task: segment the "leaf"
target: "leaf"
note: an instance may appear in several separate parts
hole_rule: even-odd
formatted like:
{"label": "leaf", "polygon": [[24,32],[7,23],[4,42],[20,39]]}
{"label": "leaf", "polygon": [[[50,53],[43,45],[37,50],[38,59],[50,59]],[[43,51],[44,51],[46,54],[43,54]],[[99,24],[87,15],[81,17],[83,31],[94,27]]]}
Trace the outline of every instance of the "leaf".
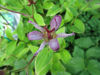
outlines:
{"label": "leaf", "polygon": [[38,50],[38,47],[36,46],[34,46],[30,44],[29,43],[28,47],[31,51],[33,54]]}
{"label": "leaf", "polygon": [[20,23],[18,25],[17,30],[18,38],[21,40],[25,40],[25,36],[24,27],[22,21],[20,21]]}
{"label": "leaf", "polygon": [[83,37],[85,38],[80,38],[76,40],[75,39],[75,44],[80,47],[83,48],[88,48],[94,45],[94,44],[90,37]]}
{"label": "leaf", "polygon": [[64,17],[65,23],[71,21],[73,17],[73,15],[69,8],[66,8],[66,12]]}
{"label": "leaf", "polygon": [[48,11],[46,15],[47,16],[54,16],[61,11],[61,8],[60,7],[55,5],[56,6],[54,6],[50,9]]}
{"label": "leaf", "polygon": [[[13,10],[17,9],[15,10],[21,10],[23,8],[22,4],[20,4],[19,0],[14,1],[16,0],[9,1],[11,0],[6,0],[4,1],[9,9],[15,9]],[[17,7],[16,8],[16,6],[17,6]]]}
{"label": "leaf", "polygon": [[78,74],[76,73],[80,72],[85,68],[84,59],[79,57],[73,57],[71,61],[68,63],[67,64],[67,70],[72,73],[74,74]]}
{"label": "leaf", "polygon": [[21,50],[20,53],[17,54],[17,57],[20,58],[26,54],[29,50],[29,48],[25,48]]}
{"label": "leaf", "polygon": [[84,71],[79,74],[81,75],[90,75],[88,71]]}
{"label": "leaf", "polygon": [[35,5],[36,7],[36,11],[39,13],[43,14],[44,13],[43,8],[43,4],[42,6],[41,0],[38,0]]}
{"label": "leaf", "polygon": [[59,43],[60,49],[64,48],[68,45],[64,39],[65,38],[59,38],[57,39]]}
{"label": "leaf", "polygon": [[65,27],[63,27],[59,29],[55,32],[58,34],[61,33],[65,33]]}
{"label": "leaf", "polygon": [[60,53],[61,60],[66,64],[72,59],[70,58],[72,58],[70,53],[68,53],[70,52],[66,50],[62,50]]}
{"label": "leaf", "polygon": [[40,26],[44,26],[45,25],[43,17],[39,14],[35,12],[34,15],[34,17],[38,25],[39,24]]}
{"label": "leaf", "polygon": [[6,54],[9,55],[11,55],[14,51],[15,50],[17,41],[11,41],[7,46],[6,50]]}
{"label": "leaf", "polygon": [[45,75],[48,71],[50,67],[49,65],[51,61],[52,57],[52,50],[47,51],[49,50],[47,49],[45,49],[41,51],[36,58],[35,63],[35,67],[36,75]]}
{"label": "leaf", "polygon": [[14,64],[14,70],[20,69],[26,66],[26,60],[22,59],[18,60],[17,59],[15,63]]}
{"label": "leaf", "polygon": [[72,75],[68,72],[58,72],[60,71],[56,72],[53,74],[51,75]]}
{"label": "leaf", "polygon": [[43,4],[43,8],[47,10],[48,10],[54,6],[53,2],[44,2]]}
{"label": "leaf", "polygon": [[84,50],[82,49],[77,46],[75,46],[74,49],[73,56],[76,57],[80,57],[84,58]]}
{"label": "leaf", "polygon": [[90,60],[87,67],[88,70],[91,75],[100,75],[100,62],[99,62],[96,60]]}
{"label": "leaf", "polygon": [[11,33],[11,29],[8,28],[5,30],[7,38],[10,38],[8,39],[14,40],[13,36],[12,38],[13,34]]}
{"label": "leaf", "polygon": [[16,55],[20,53],[25,47],[26,46],[24,42],[19,42],[16,48],[13,53],[13,55]]}
{"label": "leaf", "polygon": [[53,74],[57,72],[64,71],[65,71],[65,68],[60,61],[59,57],[60,59],[60,54],[55,53],[54,55],[53,53],[53,56],[52,61],[50,67],[51,65],[51,73]]}
{"label": "leaf", "polygon": [[14,61],[15,63],[16,58],[12,56],[11,56],[7,58],[6,56],[6,60],[5,60],[3,65],[9,65],[13,66]]}
{"label": "leaf", "polygon": [[100,48],[96,47],[91,47],[93,48],[89,48],[86,53],[87,58],[98,58],[99,60],[100,56]]}
{"label": "leaf", "polygon": [[79,33],[83,33],[85,31],[85,27],[83,22],[81,20],[77,19],[74,21],[74,25],[72,26],[71,26],[70,30],[73,32]]}

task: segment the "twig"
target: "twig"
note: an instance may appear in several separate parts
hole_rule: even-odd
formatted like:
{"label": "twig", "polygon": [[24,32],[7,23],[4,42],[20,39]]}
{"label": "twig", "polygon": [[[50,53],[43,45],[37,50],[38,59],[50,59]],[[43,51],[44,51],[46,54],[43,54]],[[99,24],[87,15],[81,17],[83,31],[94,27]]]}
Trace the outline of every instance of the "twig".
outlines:
{"label": "twig", "polygon": [[11,10],[4,7],[0,5],[0,8],[11,12],[20,14],[27,17],[31,17],[31,16],[23,13]]}
{"label": "twig", "polygon": [[33,56],[26,66],[20,69],[16,70],[12,70],[11,72],[18,72],[22,71],[27,68],[28,68],[28,67],[32,62],[35,57],[35,55],[33,55]]}

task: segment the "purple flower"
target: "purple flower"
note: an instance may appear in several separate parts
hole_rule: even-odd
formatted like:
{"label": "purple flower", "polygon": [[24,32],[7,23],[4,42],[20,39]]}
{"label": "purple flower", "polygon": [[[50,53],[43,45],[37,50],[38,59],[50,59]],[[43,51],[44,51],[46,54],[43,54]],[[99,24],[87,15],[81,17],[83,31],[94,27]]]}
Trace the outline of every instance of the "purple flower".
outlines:
{"label": "purple flower", "polygon": [[61,19],[62,21],[61,16],[56,16],[51,20],[50,25],[51,29],[49,30],[48,31],[47,27],[45,27],[43,28],[36,24],[35,22],[29,21],[29,23],[33,24],[35,28],[39,29],[41,32],[35,31],[31,31],[33,32],[28,33],[28,39],[31,40],[39,40],[44,39],[43,43],[41,44],[39,49],[37,51],[34,56],[36,56],[38,53],[40,51],[44,48],[46,44],[48,44],[52,50],[57,51],[59,48],[59,44],[57,38],[58,38],[65,37],[63,38],[74,35],[76,34],[72,33],[68,34],[64,33],[56,34],[55,32],[59,27],[61,23]]}

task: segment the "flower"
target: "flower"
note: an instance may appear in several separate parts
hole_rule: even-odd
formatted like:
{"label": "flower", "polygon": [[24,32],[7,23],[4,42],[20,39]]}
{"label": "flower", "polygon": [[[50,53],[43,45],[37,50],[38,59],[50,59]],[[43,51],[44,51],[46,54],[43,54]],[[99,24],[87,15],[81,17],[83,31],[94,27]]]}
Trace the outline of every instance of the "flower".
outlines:
{"label": "flower", "polygon": [[41,32],[35,31],[29,32],[28,35],[27,34],[29,40],[39,40],[44,39],[43,43],[40,45],[40,47],[34,55],[35,56],[44,48],[46,44],[48,44],[52,50],[57,51],[59,48],[59,44],[57,38],[66,37],[76,35],[73,33],[68,34],[64,33],[57,34],[56,35],[55,30],[56,32],[59,27],[61,23],[61,19],[62,21],[61,16],[53,16],[55,17],[51,20],[50,25],[51,29],[49,30],[48,31],[47,27],[45,27],[43,28],[36,24],[35,22],[29,21],[29,23],[33,24],[35,28],[39,29]]}

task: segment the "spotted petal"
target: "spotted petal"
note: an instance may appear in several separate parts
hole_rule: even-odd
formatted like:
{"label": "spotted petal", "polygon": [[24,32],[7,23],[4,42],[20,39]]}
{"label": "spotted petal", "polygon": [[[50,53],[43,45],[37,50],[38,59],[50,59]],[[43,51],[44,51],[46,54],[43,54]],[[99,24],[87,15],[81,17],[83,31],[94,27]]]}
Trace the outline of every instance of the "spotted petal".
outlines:
{"label": "spotted petal", "polygon": [[59,33],[61,34],[57,34],[57,38],[63,37],[67,37],[75,35],[75,33],[65,34],[67,33]]}
{"label": "spotted petal", "polygon": [[42,32],[44,32],[44,29],[34,22],[30,21],[27,21],[30,23],[34,25],[34,27],[38,29]]}
{"label": "spotted petal", "polygon": [[51,20],[50,25],[51,27],[51,31],[54,27],[55,29],[56,31],[59,27],[61,23],[61,19],[62,21],[61,16],[56,16]]}
{"label": "spotted petal", "polygon": [[57,39],[52,39],[51,41],[50,39],[49,45],[52,50],[57,51],[59,48],[59,44]]}
{"label": "spotted petal", "polygon": [[41,32],[35,31],[31,31],[33,32],[28,33],[28,35],[27,35],[29,40],[39,40],[43,38],[43,34]]}

